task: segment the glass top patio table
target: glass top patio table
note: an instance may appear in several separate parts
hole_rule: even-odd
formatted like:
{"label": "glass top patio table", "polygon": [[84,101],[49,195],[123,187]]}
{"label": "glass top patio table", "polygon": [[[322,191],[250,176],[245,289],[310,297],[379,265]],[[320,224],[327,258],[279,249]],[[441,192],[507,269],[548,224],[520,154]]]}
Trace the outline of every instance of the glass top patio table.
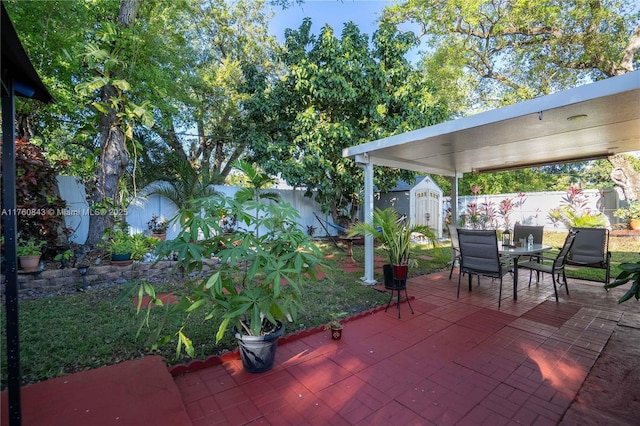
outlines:
{"label": "glass top patio table", "polygon": [[528,248],[526,244],[520,247],[512,246],[503,246],[501,242],[498,242],[498,250],[500,255],[508,256],[513,258],[514,265],[513,268],[513,281],[514,291],[513,298],[517,300],[518,269],[518,260],[520,256],[524,256],[538,254],[552,249],[552,246],[543,244],[534,244]]}

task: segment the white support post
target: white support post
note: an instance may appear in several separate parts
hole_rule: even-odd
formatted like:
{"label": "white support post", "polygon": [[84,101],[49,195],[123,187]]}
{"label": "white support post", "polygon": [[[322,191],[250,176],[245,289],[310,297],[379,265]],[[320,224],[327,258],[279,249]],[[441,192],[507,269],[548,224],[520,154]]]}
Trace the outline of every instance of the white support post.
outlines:
{"label": "white support post", "polygon": [[[364,169],[364,217],[365,223],[373,224],[373,218],[374,201],[373,196],[373,164],[369,160],[367,153],[356,156],[355,160],[360,167]],[[365,250],[364,255],[364,275],[362,279],[364,285],[373,285],[378,282],[374,279],[374,242],[372,236],[365,236],[364,241],[364,246]]]}

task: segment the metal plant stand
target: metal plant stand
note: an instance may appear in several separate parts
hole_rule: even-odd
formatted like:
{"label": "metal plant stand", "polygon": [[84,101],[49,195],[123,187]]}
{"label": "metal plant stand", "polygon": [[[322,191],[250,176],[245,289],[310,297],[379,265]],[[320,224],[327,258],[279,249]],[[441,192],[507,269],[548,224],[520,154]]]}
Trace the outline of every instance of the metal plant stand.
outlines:
{"label": "metal plant stand", "polygon": [[394,292],[397,292],[397,300],[398,318],[401,318],[400,306],[401,296],[401,291],[404,290],[406,300],[410,308],[412,314],[414,314],[408,295],[406,287],[406,279],[399,279],[393,278],[393,286],[386,288],[391,289],[391,293],[390,298],[384,312],[387,312],[389,306],[394,296]]}

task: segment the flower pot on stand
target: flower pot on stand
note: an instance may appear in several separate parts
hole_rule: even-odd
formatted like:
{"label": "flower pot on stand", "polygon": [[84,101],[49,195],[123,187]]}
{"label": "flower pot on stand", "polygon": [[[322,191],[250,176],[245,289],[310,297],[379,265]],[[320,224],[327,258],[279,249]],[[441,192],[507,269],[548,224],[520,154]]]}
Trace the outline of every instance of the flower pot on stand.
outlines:
{"label": "flower pot on stand", "polygon": [[33,272],[38,270],[40,258],[40,255],[34,255],[30,256],[19,256],[20,264],[24,272]]}
{"label": "flower pot on stand", "polygon": [[245,370],[251,373],[261,373],[270,370],[273,366],[279,337],[284,333],[284,326],[279,320],[277,326],[274,332],[261,336],[252,336],[241,334],[236,331],[235,336],[238,340],[240,354],[243,366]]}
{"label": "flower pot on stand", "polygon": [[399,281],[406,281],[406,280],[408,276],[408,265],[392,265],[393,272],[393,276],[394,280]]}
{"label": "flower pot on stand", "polygon": [[387,311],[393,298],[394,291],[397,291],[397,298],[398,318],[400,318],[400,312],[401,290],[404,290],[407,303],[409,305],[412,315],[414,312],[410,303],[408,295],[406,288],[406,281],[408,277],[408,265],[392,265],[393,275],[393,285],[390,298],[386,308],[385,307],[385,312]]}

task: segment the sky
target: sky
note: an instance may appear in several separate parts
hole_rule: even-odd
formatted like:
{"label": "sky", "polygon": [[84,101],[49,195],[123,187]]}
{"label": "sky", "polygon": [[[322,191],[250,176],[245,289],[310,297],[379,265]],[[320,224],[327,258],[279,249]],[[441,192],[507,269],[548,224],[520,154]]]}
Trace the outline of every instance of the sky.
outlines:
{"label": "sky", "polygon": [[377,28],[377,19],[381,16],[383,7],[396,3],[395,1],[377,0],[307,0],[301,5],[296,4],[283,11],[277,7],[276,14],[269,25],[271,34],[277,37],[278,41],[283,41],[286,28],[298,29],[305,17],[310,17],[312,21],[312,34],[318,34],[321,28],[327,23],[331,26],[338,37],[341,33],[344,23],[351,21],[358,25],[361,31],[371,36]]}

